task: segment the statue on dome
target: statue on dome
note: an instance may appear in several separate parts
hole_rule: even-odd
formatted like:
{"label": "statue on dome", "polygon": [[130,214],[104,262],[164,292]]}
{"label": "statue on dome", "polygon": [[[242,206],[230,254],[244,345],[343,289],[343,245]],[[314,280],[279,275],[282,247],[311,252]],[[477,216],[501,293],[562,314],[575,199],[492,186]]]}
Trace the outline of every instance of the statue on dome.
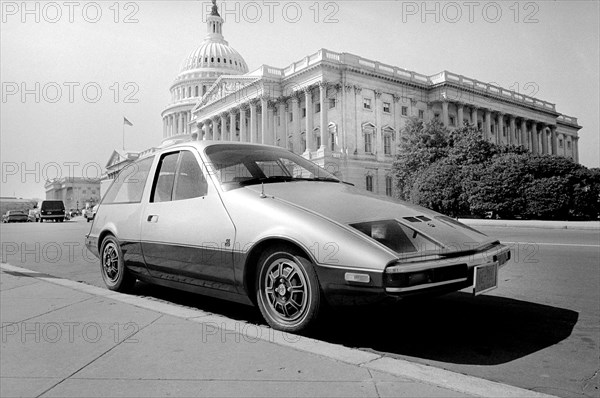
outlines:
{"label": "statue on dome", "polygon": [[218,7],[216,3],[216,0],[212,0],[213,5],[212,8],[211,15],[214,16],[220,16],[218,12]]}

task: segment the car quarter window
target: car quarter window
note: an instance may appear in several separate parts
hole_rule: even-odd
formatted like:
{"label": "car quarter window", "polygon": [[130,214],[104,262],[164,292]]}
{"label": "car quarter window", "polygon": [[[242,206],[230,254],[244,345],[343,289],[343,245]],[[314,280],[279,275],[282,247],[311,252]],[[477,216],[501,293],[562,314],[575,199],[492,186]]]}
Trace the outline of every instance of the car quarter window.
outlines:
{"label": "car quarter window", "polygon": [[158,164],[151,196],[150,201],[153,202],[160,202],[169,201],[172,199],[172,195],[176,169],[179,156],[179,152],[173,152],[161,156]]}
{"label": "car quarter window", "polygon": [[190,151],[182,151],[180,157],[179,166],[177,171],[173,196],[173,200],[182,200],[205,196],[207,193],[207,182],[195,156]]}
{"label": "car quarter window", "polygon": [[102,204],[119,203],[140,203],[146,182],[155,156],[152,156],[130,164],[124,167],[117,176],[102,200]]}
{"label": "car quarter window", "polygon": [[162,156],[158,164],[150,201],[153,202],[160,202],[189,199],[207,195],[207,182],[195,157],[190,151],[181,151],[166,154]]}

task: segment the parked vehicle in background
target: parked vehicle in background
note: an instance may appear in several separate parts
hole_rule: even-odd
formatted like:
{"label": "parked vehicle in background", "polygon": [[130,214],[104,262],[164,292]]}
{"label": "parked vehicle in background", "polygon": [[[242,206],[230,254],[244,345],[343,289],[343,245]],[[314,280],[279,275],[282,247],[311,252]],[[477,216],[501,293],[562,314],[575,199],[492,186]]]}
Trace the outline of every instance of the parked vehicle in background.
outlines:
{"label": "parked vehicle in background", "polygon": [[14,210],[10,210],[12,211],[7,211],[5,215],[2,216],[2,222],[4,223],[21,222],[27,222],[28,220],[28,216],[22,211]]}
{"label": "parked vehicle in background", "polygon": [[69,214],[70,219],[71,218],[81,215],[81,211],[77,209],[71,209],[68,214]]}
{"label": "parked vehicle in background", "polygon": [[93,207],[94,208],[88,209],[85,213],[85,217],[87,221],[88,222],[92,221],[94,218],[97,211],[99,205],[98,204]]}
{"label": "parked vehicle in background", "polygon": [[56,221],[60,222],[64,221],[65,217],[65,208],[64,204],[62,200],[44,200],[39,202],[38,207],[39,212],[38,215],[38,222],[49,221]]}

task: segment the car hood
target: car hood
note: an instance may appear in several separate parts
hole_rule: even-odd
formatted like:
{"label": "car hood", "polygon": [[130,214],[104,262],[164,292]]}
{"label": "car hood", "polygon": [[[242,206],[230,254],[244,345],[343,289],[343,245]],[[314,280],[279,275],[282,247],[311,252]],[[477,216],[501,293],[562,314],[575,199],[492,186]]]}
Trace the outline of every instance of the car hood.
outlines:
{"label": "car hood", "polygon": [[[260,196],[263,191],[265,195],[316,214],[346,226],[356,223],[390,219],[395,219],[435,241],[441,244],[446,252],[459,252],[471,250],[495,242],[486,235],[431,210],[405,202],[372,194],[343,183],[319,182],[305,182],[300,181],[248,186],[243,188],[248,194]],[[413,220],[418,216],[426,216],[430,221]]]}

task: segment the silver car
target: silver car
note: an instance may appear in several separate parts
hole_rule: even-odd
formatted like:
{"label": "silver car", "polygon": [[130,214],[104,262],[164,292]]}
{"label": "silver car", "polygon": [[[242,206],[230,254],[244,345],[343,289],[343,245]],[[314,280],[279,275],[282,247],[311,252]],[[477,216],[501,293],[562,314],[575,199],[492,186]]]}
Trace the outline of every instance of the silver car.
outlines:
{"label": "silver car", "polygon": [[86,237],[86,245],[100,260],[100,270],[108,289],[129,292],[137,279],[257,306],[268,323],[277,329],[295,333],[313,326],[324,305],[371,304],[410,296],[440,294],[470,287],[475,295],[497,287],[499,268],[510,259],[510,250],[496,240],[441,214],[411,204],[373,195],[348,184],[311,162],[282,148],[254,144],[197,141],[174,144],[135,162],[121,172],[110,187],[97,210],[90,232]]}

